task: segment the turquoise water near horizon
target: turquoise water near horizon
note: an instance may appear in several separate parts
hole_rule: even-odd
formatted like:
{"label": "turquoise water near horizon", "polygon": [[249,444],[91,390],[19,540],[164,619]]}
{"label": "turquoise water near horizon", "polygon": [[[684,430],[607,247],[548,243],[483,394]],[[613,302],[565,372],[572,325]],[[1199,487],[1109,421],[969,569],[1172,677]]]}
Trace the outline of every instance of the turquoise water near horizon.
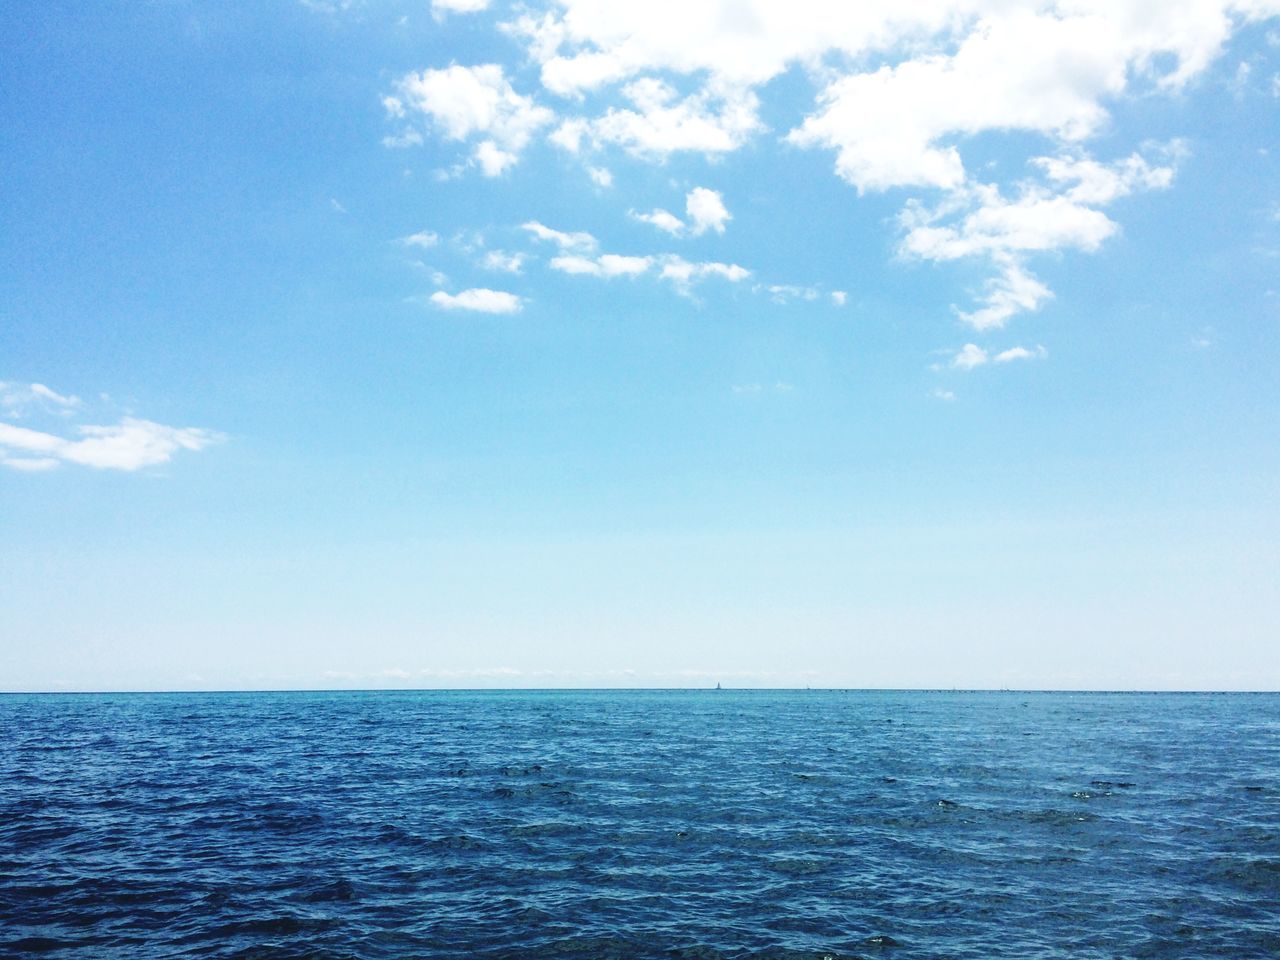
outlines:
{"label": "turquoise water near horizon", "polygon": [[0,955],[60,957],[689,957],[1272,957],[1280,955],[1280,695],[877,691],[576,691],[570,690],[24,695],[0,696]]}

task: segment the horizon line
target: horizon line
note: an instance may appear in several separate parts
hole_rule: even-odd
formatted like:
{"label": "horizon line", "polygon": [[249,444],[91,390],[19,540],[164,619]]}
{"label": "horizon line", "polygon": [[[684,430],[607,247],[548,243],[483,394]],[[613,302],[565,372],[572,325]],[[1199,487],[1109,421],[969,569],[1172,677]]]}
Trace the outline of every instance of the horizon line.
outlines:
{"label": "horizon line", "polygon": [[1280,694],[1280,688],[1227,689],[1221,688],[1139,688],[1086,687],[1072,688],[1023,687],[884,687],[806,686],[802,687],[702,686],[669,687],[627,686],[570,687],[558,686],[496,687],[450,687],[341,687],[245,688],[87,689],[54,689],[0,690],[0,696],[180,695],[188,694],[223,695],[245,694],[380,693],[696,693],[736,692],[759,693],[905,693],[967,694],[974,693],[1017,694],[1065,694],[1222,695],[1232,694],[1251,695]]}

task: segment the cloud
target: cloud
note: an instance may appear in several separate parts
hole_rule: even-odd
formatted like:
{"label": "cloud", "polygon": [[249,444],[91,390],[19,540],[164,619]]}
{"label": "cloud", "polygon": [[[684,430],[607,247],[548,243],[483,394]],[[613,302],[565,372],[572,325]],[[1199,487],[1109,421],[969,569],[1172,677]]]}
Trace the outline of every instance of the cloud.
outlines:
{"label": "cloud", "polygon": [[1043,346],[1038,346],[1033,349],[1017,346],[998,353],[992,358],[994,363],[1006,363],[1018,360],[1033,359],[1042,359],[1048,356],[1047,351]]}
{"label": "cloud", "polygon": [[429,231],[422,231],[400,238],[400,243],[406,246],[426,249],[436,246],[439,242],[439,238],[436,233]]}
{"label": "cloud", "polygon": [[589,276],[601,278],[626,277],[633,278],[646,274],[655,269],[657,279],[669,282],[682,294],[688,294],[694,283],[713,277],[733,282],[739,282],[751,276],[751,271],[738,265],[718,262],[691,262],[675,254],[662,254],[654,256],[634,256],[607,254],[597,256],[568,252],[550,259],[549,266],[553,269],[573,276]]}
{"label": "cloud", "polygon": [[597,239],[588,232],[564,232],[547,227],[536,220],[523,223],[521,227],[538,239],[554,243],[564,251],[587,251],[594,250],[597,245]]}
{"label": "cloud", "polygon": [[950,366],[957,369],[970,370],[991,362],[1002,364],[1019,360],[1038,359],[1047,357],[1047,351],[1042,345],[1031,349],[1020,346],[1010,348],[992,355],[985,349],[973,343],[967,343],[952,358]]}
{"label": "cloud", "polygon": [[662,267],[659,275],[661,279],[670,281],[676,288],[678,292],[688,293],[693,283],[711,277],[716,277],[735,283],[751,277],[751,271],[736,264],[727,264],[720,262],[709,262],[693,263],[675,255],[668,255],[662,258]]}
{"label": "cloud", "polygon": [[1173,182],[1177,162],[1186,152],[1179,141],[1149,148],[1168,162],[1157,166],[1138,153],[1112,164],[1102,164],[1081,153],[1031,159],[1030,166],[1043,174],[1044,181],[1025,180],[1017,186],[1017,195],[1010,199],[994,184],[966,184],[951,192],[932,208],[910,201],[898,218],[905,231],[898,251],[905,256],[941,262],[976,257],[988,259],[996,270],[977,309],[959,312],[962,320],[979,330],[1002,327],[1016,313],[1036,310],[1052,296],[1048,288],[1028,272],[1023,263],[1029,254],[1073,249],[1095,253],[1120,227],[1099,208],[1137,190],[1165,189]]}
{"label": "cloud", "polygon": [[720,192],[697,186],[686,195],[686,205],[687,223],[665,209],[658,208],[649,213],[630,213],[634,219],[648,223],[672,235],[681,235],[687,231],[695,237],[711,230],[720,233],[724,232],[726,222],[733,218],[725,207]]}
{"label": "cloud", "polygon": [[624,88],[623,94],[635,108],[611,107],[587,126],[594,141],[621,146],[632,154],[657,159],[682,151],[718,154],[734,151],[762,126],[756,115],[759,103],[755,95],[747,92],[736,92],[717,95],[707,92],[680,98],[674,88],[662,80],[646,76]]}
{"label": "cloud", "polygon": [[384,147],[395,149],[423,145],[424,139],[420,131],[412,128],[406,128],[399,133],[383,137],[381,142]]}
{"label": "cloud", "polygon": [[[125,417],[118,424],[107,426],[84,425],[77,428],[79,439],[69,439],[48,433],[0,423],[0,464],[24,471],[41,471],[51,469],[64,462],[97,468],[130,471],[167,462],[180,450],[199,451],[226,438],[220,433],[198,428],[176,428],[132,417]],[[16,458],[10,451],[18,451]]]}
{"label": "cloud", "polygon": [[511,293],[483,288],[471,288],[454,295],[439,290],[430,296],[429,301],[437,307],[447,310],[462,310],[494,314],[511,314],[521,311],[523,304],[521,298]]}
{"label": "cloud", "polygon": [[613,182],[613,178],[612,174],[608,169],[600,167],[588,167],[588,173],[593,183],[600,187],[605,188],[612,186]]}
{"label": "cloud", "polygon": [[832,303],[836,306],[841,307],[845,306],[847,302],[847,292],[840,290],[832,291],[830,295]]}
{"label": "cloud", "polygon": [[432,0],[432,12],[439,16],[451,13],[472,13],[484,11],[490,5],[490,0]]}
{"label": "cloud", "polygon": [[608,278],[620,276],[635,277],[647,272],[653,263],[653,258],[646,256],[627,256],[611,254],[605,254],[595,259],[571,255],[553,258],[550,263],[551,267],[562,272],[575,275],[587,275]]}
{"label": "cloud", "polygon": [[553,122],[556,117],[552,111],[535,103],[532,98],[516,93],[497,63],[464,68],[455,64],[443,69],[433,69],[405,75],[397,82],[397,94],[382,101],[391,117],[402,118],[411,110],[427,116],[448,139],[459,141],[480,140],[473,149],[473,158],[487,176],[498,176],[518,161],[519,154],[537,131]]}
{"label": "cloud", "polygon": [[[951,0],[914,4],[879,0],[833,5],[823,0],[659,0],[622,6],[598,0],[558,0],[548,12],[517,14],[504,28],[539,66],[542,85],[580,115],[565,117],[552,139],[570,150],[612,144],[659,163],[678,150],[715,156],[739,149],[764,130],[758,97],[771,80],[798,66],[818,87],[813,104],[780,131],[787,143],[833,153],[834,172],[861,193],[899,189],[939,191],[949,215],[912,227],[901,253],[925,259],[988,258],[995,273],[982,300],[960,316],[978,328],[999,326],[1019,312],[1038,308],[1052,293],[1029,272],[1026,261],[1040,252],[1097,251],[1120,227],[1100,209],[1131,192],[1168,187],[1176,167],[1167,156],[1158,163],[1138,154],[1109,165],[1086,156],[1084,143],[1111,125],[1110,105],[1122,97],[1176,94],[1205,71],[1242,23],[1280,14],[1277,0],[1205,0],[1154,7],[1149,0],[1008,0]],[[1034,187],[982,184],[965,162],[983,134],[1002,135],[1012,144],[1050,141],[1052,156],[1027,157],[1042,181]],[[658,210],[638,216],[675,234],[674,213]],[[725,221],[697,220],[691,210],[685,232],[722,230]]]}
{"label": "cloud", "polygon": [[1045,285],[1025,271],[1015,260],[1007,259],[1001,265],[1001,273],[987,281],[986,292],[981,300],[982,305],[976,310],[958,313],[960,319],[979,331],[1002,328],[1010,318],[1018,313],[1035,311],[1054,295]]}
{"label": "cloud", "polygon": [[765,288],[770,295],[771,300],[776,303],[783,304],[796,300],[813,301],[819,299],[820,293],[817,288],[792,285],[783,285],[772,285]]}
{"label": "cloud", "polygon": [[72,395],[63,395],[40,383],[22,384],[11,382],[0,381],[0,413],[11,418],[20,418],[33,408],[42,412],[66,415],[83,405],[81,399]]}
{"label": "cloud", "polygon": [[986,350],[975,344],[969,343],[963,346],[954,356],[951,361],[951,366],[958,369],[969,370],[987,363],[989,358]]}
{"label": "cloud", "polygon": [[483,259],[483,266],[487,269],[511,273],[520,273],[526,256],[522,253],[509,254],[500,250],[494,250],[488,252]]}
{"label": "cloud", "polygon": [[657,228],[673,235],[678,235],[684,231],[685,223],[678,217],[663,209],[654,209],[650,214],[632,212],[631,216],[638,221],[649,223]]}
{"label": "cloud", "polygon": [[732,217],[725,207],[720,192],[697,186],[686,195],[686,212],[691,224],[691,233],[696,236],[710,230],[723,234],[725,229],[725,225]]}

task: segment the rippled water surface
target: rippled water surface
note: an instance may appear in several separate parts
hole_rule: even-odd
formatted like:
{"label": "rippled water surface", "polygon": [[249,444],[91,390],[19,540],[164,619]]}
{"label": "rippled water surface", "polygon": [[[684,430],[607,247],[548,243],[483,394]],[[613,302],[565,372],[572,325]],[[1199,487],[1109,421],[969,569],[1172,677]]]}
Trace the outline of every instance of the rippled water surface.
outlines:
{"label": "rippled water surface", "polygon": [[717,692],[460,692],[0,697],[0,955],[64,957],[518,957],[623,958],[814,957],[949,958],[1280,957],[1280,696],[721,691]]}

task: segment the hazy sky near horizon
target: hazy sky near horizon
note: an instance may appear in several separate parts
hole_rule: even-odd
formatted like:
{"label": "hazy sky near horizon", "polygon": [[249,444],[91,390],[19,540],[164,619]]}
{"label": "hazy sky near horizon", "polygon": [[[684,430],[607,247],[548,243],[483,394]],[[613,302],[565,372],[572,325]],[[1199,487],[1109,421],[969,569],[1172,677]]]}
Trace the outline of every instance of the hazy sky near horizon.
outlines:
{"label": "hazy sky near horizon", "polygon": [[160,1],[4,6],[0,30],[0,690],[462,686],[854,686],[1280,689],[1280,0],[957,0],[870,2],[318,0],[235,3]]}

